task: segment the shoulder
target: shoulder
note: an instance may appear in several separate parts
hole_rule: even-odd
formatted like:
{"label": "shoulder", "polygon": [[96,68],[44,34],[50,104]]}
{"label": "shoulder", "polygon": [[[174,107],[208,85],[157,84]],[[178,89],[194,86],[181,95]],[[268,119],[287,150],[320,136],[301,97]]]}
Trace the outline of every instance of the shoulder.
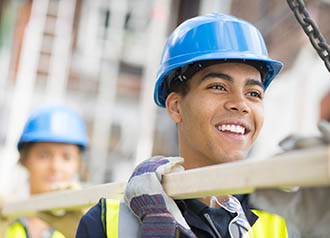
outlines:
{"label": "shoulder", "polygon": [[101,217],[102,211],[101,200],[100,202],[96,204],[96,205],[89,209],[87,213],[82,217],[82,219],[90,221],[99,222],[101,222]]}
{"label": "shoulder", "polygon": [[96,237],[105,238],[106,236],[103,228],[101,215],[102,217],[102,209],[101,202],[99,202],[99,203],[92,207],[81,219],[78,228],[76,236],[78,238],[83,238]]}

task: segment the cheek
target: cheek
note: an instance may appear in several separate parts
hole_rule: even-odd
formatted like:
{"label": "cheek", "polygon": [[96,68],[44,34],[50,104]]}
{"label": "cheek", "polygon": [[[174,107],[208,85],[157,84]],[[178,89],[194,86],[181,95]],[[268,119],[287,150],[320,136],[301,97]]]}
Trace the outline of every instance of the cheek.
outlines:
{"label": "cheek", "polygon": [[255,113],[256,129],[257,132],[259,133],[263,125],[264,119],[264,110],[263,103],[262,105],[256,106],[255,111],[254,109]]}
{"label": "cheek", "polygon": [[80,167],[80,159],[77,159],[67,162],[66,166],[64,166],[66,175],[68,176],[66,177],[71,177],[75,176],[78,172]]}
{"label": "cheek", "polygon": [[205,115],[205,111],[206,107],[199,101],[189,101],[191,102],[185,105],[187,105],[182,112],[182,116],[183,126],[184,124],[186,128],[187,126],[189,130],[196,131],[203,125],[203,123]]}
{"label": "cheek", "polygon": [[28,158],[26,165],[25,163],[25,168],[27,169],[31,176],[37,176],[42,174],[46,172],[47,171],[48,163],[46,161],[35,159],[37,158],[30,158],[29,160]]}
{"label": "cheek", "polygon": [[41,166],[40,163],[39,164],[35,164],[35,166],[29,166],[28,168],[29,180],[32,186],[37,187],[43,186],[48,183],[47,182],[45,179],[48,175],[49,173],[49,169],[45,166]]}

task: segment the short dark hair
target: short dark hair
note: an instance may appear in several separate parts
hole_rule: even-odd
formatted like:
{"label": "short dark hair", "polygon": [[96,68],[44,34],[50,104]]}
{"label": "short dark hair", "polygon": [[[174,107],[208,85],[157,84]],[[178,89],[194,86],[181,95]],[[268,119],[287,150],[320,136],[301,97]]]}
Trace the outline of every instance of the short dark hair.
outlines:
{"label": "short dark hair", "polygon": [[20,149],[19,153],[20,153],[19,161],[18,162],[23,165],[27,158],[31,148],[35,142],[24,142],[26,143],[22,143]]}

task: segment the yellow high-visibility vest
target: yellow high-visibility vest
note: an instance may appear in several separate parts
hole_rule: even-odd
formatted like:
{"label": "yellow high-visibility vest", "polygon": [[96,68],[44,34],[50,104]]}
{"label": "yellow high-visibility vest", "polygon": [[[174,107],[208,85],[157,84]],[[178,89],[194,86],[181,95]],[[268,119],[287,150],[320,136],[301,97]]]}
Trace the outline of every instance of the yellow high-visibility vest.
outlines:
{"label": "yellow high-visibility vest", "polygon": [[253,212],[259,217],[255,224],[252,227],[252,229],[254,237],[259,238],[263,237],[272,238],[288,238],[287,228],[286,225],[285,221],[281,216],[274,214],[266,213],[268,212],[252,209]]}
{"label": "yellow high-visibility vest", "polygon": [[[138,238],[140,233],[139,231],[140,225],[137,218],[131,213],[129,209],[124,203],[119,200],[113,199],[102,199],[101,202],[102,212],[101,219],[108,238]],[[257,214],[259,218],[256,222],[252,227],[253,237],[256,238],[288,238],[288,235],[285,220],[280,216],[275,214],[271,214],[263,211],[253,209],[252,211]],[[105,209],[106,213],[107,214],[103,214]]]}
{"label": "yellow high-visibility vest", "polygon": [[[11,225],[6,231],[5,236],[5,238],[28,238],[28,234],[26,230],[26,228],[21,222],[17,221]],[[51,235],[51,238],[65,238],[65,236],[61,233],[57,231],[53,231],[55,232]]]}

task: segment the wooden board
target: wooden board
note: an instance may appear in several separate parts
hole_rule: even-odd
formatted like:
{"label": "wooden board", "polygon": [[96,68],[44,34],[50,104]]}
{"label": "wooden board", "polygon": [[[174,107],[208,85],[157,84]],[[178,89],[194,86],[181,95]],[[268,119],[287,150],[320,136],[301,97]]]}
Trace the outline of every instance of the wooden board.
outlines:
{"label": "wooden board", "polygon": [[[290,152],[272,157],[267,159],[258,159],[258,158],[206,167],[175,173],[168,174],[163,177],[163,185],[166,192],[175,199],[204,197],[213,195],[242,193],[251,192],[255,189],[287,187],[290,186],[319,186],[330,185],[330,146],[320,147]],[[96,203],[102,197],[121,199],[126,183],[114,183],[104,184],[78,190],[68,190],[55,192],[34,196],[26,200],[6,203],[3,208],[3,214],[7,216],[16,216],[42,210],[69,209],[74,209],[91,206]]]}
{"label": "wooden board", "polygon": [[117,199],[122,199],[124,190],[126,185],[126,181],[121,183],[112,183],[97,185],[82,189],[76,190],[67,190],[52,192],[44,194],[31,196],[29,199],[18,201],[10,202],[6,202],[3,207],[2,212],[3,216],[17,216],[28,215],[37,211],[48,210],[58,210],[62,209],[71,210],[79,209],[88,207],[97,203],[101,197],[107,197]]}
{"label": "wooden board", "polygon": [[285,153],[266,159],[252,159],[196,169],[164,176],[163,186],[169,196],[177,199],[190,198],[224,194],[235,194],[239,193],[250,192],[255,189],[300,186],[304,187],[330,185],[330,147],[319,147],[311,149]]}

